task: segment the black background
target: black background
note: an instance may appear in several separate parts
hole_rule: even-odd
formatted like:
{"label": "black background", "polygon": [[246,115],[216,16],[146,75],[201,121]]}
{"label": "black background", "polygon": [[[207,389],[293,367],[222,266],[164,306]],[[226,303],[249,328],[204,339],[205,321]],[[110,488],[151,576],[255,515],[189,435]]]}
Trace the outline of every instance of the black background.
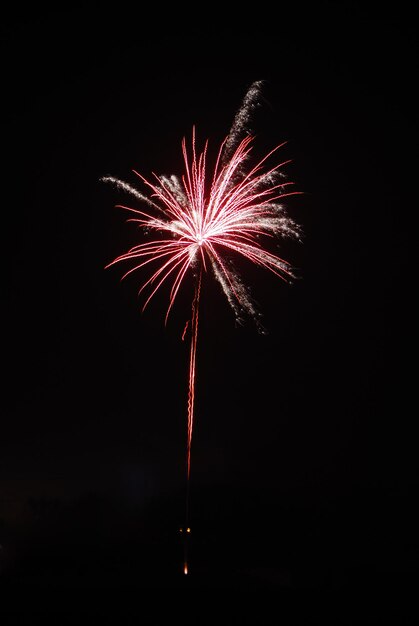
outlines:
{"label": "black background", "polygon": [[[51,598],[38,611],[52,611],[50,600],[67,589],[132,593],[137,599],[145,588],[189,593],[210,589],[269,589],[286,601],[294,593],[379,595],[371,616],[396,591],[411,594],[417,575],[417,461],[413,338],[414,292],[411,239],[416,210],[412,196],[414,140],[414,30],[410,16],[363,9],[355,3],[279,6],[276,17],[264,6],[226,15],[222,7],[209,7],[198,14],[189,9],[102,9],[95,14],[76,9],[8,14],[2,23],[2,207],[4,256],[3,391],[0,442],[0,510],[1,578],[3,590],[35,590]],[[99,179],[109,174],[137,185],[132,171],[182,174],[181,141],[196,125],[198,137],[215,149],[227,133],[246,90],[254,80],[264,80],[261,103],[252,120],[257,149],[264,153],[286,139],[281,155],[292,160],[286,172],[303,194],[287,201],[288,213],[303,227],[303,243],[282,242],[281,252],[301,277],[289,286],[263,271],[243,265],[243,275],[259,305],[267,335],[259,335],[252,323],[238,328],[223,294],[210,276],[204,280],[197,368],[197,407],[192,446],[190,576],[182,577],[182,542],[178,530],[184,520],[188,346],[180,337],[190,311],[193,284],[187,280],[166,327],[163,323],[168,294],[162,291],[143,314],[137,293],[141,275],[120,283],[122,268],[103,269],[106,264],[138,240],[138,233],[115,204],[128,198]],[[277,612],[254,618],[248,606],[241,619],[257,624],[280,623]],[[351,603],[339,605],[341,619],[349,620]],[[397,605],[395,616],[409,615],[406,602]],[[60,619],[70,619],[71,609],[59,606]],[[202,623],[208,615],[195,616],[190,623]]]}

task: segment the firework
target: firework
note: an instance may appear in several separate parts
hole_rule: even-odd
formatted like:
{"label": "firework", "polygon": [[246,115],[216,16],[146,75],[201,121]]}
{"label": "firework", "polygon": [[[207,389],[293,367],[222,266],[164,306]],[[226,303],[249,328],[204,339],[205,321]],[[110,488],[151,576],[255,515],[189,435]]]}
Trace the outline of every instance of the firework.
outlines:
{"label": "firework", "polygon": [[[145,274],[138,293],[145,293],[143,311],[157,291],[165,285],[170,289],[165,319],[166,323],[186,275],[192,272],[196,279],[189,330],[191,339],[189,365],[187,448],[187,494],[189,490],[191,466],[191,448],[194,414],[197,342],[201,289],[204,276],[212,274],[220,285],[239,323],[246,316],[250,316],[260,328],[259,317],[248,289],[234,267],[234,258],[239,256],[287,281],[294,276],[288,261],[270,251],[266,244],[274,238],[283,237],[300,238],[300,227],[287,215],[283,202],[284,198],[301,192],[293,190],[293,183],[284,179],[283,168],[290,162],[278,160],[277,153],[285,142],[277,146],[251,166],[254,138],[248,128],[248,123],[259,98],[261,81],[251,85],[234,119],[230,132],[221,144],[213,168],[208,165],[208,140],[198,151],[195,127],[193,128],[189,147],[184,137],[182,144],[184,171],[182,177],[156,175],[150,180],[133,170],[147,193],[142,193],[129,184],[110,176],[102,178],[138,200],[141,208],[117,205],[131,214],[129,221],[138,225],[149,237],[112,261],[106,268],[125,261],[130,265],[122,279],[135,272]],[[185,528],[188,528],[188,495]],[[186,553],[184,571],[188,571]]]}

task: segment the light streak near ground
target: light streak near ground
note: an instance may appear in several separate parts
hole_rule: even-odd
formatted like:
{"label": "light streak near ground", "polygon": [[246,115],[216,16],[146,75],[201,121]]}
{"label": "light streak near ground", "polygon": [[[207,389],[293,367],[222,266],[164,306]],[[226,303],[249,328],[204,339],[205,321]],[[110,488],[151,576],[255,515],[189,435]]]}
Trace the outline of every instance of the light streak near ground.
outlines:
{"label": "light streak near ground", "polygon": [[[282,201],[288,197],[302,192],[293,190],[293,183],[284,180],[283,169],[290,161],[278,159],[277,153],[286,144],[282,142],[251,166],[254,138],[248,128],[248,123],[260,95],[261,81],[251,84],[234,119],[230,132],[221,144],[213,168],[208,165],[208,141],[198,151],[195,127],[193,129],[189,148],[185,137],[182,142],[184,174],[180,177],[156,175],[150,180],[133,170],[148,194],[143,194],[130,184],[110,176],[103,177],[102,180],[131,195],[139,201],[141,208],[117,204],[132,215],[129,221],[138,225],[145,233],[155,235],[131,248],[108,264],[107,268],[122,262],[129,262],[129,267],[122,279],[137,271],[148,272],[142,281],[139,293],[146,292],[143,311],[158,290],[167,285],[170,291],[165,319],[166,323],[186,275],[191,272],[196,279],[190,326],[186,326],[182,339],[190,332],[187,446],[187,488],[185,528],[189,530],[188,507],[191,466],[191,448],[194,418],[196,367],[199,311],[203,279],[211,272],[220,285],[239,323],[247,315],[254,319],[260,329],[259,317],[248,289],[234,267],[234,258],[239,256],[287,281],[294,276],[291,266],[286,260],[270,251],[267,246],[274,238],[289,237],[300,239],[300,228],[287,214]],[[184,573],[188,573],[185,532],[185,552]]]}

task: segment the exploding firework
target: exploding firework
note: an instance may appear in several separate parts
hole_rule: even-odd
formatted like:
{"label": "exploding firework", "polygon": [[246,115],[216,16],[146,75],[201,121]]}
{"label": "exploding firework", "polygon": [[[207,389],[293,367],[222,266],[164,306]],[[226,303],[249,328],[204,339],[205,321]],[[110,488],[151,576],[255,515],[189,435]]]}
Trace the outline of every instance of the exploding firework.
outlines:
{"label": "exploding firework", "polygon": [[[251,316],[260,327],[258,315],[248,289],[234,267],[234,257],[239,256],[287,281],[293,277],[292,268],[286,260],[268,250],[265,244],[269,239],[281,237],[300,238],[300,227],[287,215],[283,202],[286,197],[300,193],[292,188],[293,183],[284,180],[283,169],[289,161],[277,160],[277,153],[285,142],[277,146],[251,166],[254,139],[247,126],[253,110],[258,103],[261,85],[259,80],[251,85],[236,115],[229,133],[220,146],[213,168],[208,165],[208,141],[198,151],[194,127],[189,147],[184,137],[182,144],[184,172],[181,177],[156,175],[150,180],[133,170],[148,193],[142,193],[129,184],[110,176],[101,178],[138,199],[141,209],[117,204],[131,214],[130,222],[135,222],[146,234],[155,233],[150,239],[143,241],[112,261],[106,268],[121,262],[129,262],[129,267],[122,279],[136,271],[148,272],[140,287],[139,293],[148,292],[144,299],[143,310],[163,284],[169,286],[169,300],[165,318],[166,322],[186,275],[192,272],[196,280],[189,331],[191,339],[189,366],[187,449],[186,458],[188,495],[191,469],[191,450],[194,416],[196,361],[200,299],[203,277],[211,273],[220,285],[239,322],[246,316]],[[185,528],[189,528],[187,495]],[[188,571],[186,551],[184,573]],[[268,166],[276,158],[275,164]]]}

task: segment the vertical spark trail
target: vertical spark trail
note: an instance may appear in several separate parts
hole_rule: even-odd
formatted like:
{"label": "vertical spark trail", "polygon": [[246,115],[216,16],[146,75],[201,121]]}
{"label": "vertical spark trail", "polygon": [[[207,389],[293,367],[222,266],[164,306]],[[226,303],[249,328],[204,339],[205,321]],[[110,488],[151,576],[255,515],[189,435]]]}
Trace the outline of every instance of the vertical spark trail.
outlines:
{"label": "vertical spark trail", "polygon": [[194,418],[195,396],[196,362],[196,357],[198,334],[199,310],[200,297],[202,277],[202,269],[201,269],[195,291],[194,299],[192,304],[191,337],[190,351],[189,372],[188,405],[187,451],[186,454],[186,471],[187,475],[186,482],[185,530],[184,541],[184,575],[188,574],[188,543],[189,525],[189,505],[190,483],[191,461],[191,450],[193,427]]}
{"label": "vertical spark trail", "polygon": [[190,325],[185,326],[182,339],[190,332],[189,368],[187,414],[186,473],[186,504],[184,534],[184,574],[188,573],[189,498],[191,469],[191,450],[194,421],[197,343],[202,280],[205,275],[212,273],[230,304],[238,323],[246,315],[254,320],[258,329],[263,331],[255,305],[248,289],[236,270],[234,260],[240,257],[286,281],[294,277],[290,264],[269,248],[278,237],[300,239],[300,227],[286,214],[283,199],[302,192],[290,190],[293,182],[284,182],[282,170],[289,160],[266,166],[284,143],[279,144],[262,158],[249,166],[254,138],[250,135],[248,124],[252,112],[257,105],[262,81],[256,81],[249,88],[233,122],[230,132],[221,144],[212,170],[208,163],[208,140],[198,152],[195,131],[193,127],[191,147],[188,151],[186,139],[182,141],[184,172],[183,177],[154,175],[152,183],[134,169],[133,172],[151,193],[147,196],[130,185],[111,176],[105,176],[102,180],[131,195],[141,204],[141,209],[120,205],[132,215],[129,221],[137,224],[149,238],[112,260],[106,267],[110,267],[120,262],[134,262],[121,278],[126,277],[139,270],[149,269],[149,273],[139,290],[139,294],[148,289],[149,293],[145,299],[144,310],[158,290],[169,285],[169,302],[165,318],[166,322],[186,275],[192,271],[197,277],[192,304]]}
{"label": "vertical spark trail", "polygon": [[193,428],[194,415],[195,397],[196,358],[197,343],[198,335],[199,306],[202,276],[202,269],[201,269],[192,306],[191,342],[190,351],[189,376],[188,405],[188,419],[187,442],[187,478],[189,483],[191,464],[191,447]]}

